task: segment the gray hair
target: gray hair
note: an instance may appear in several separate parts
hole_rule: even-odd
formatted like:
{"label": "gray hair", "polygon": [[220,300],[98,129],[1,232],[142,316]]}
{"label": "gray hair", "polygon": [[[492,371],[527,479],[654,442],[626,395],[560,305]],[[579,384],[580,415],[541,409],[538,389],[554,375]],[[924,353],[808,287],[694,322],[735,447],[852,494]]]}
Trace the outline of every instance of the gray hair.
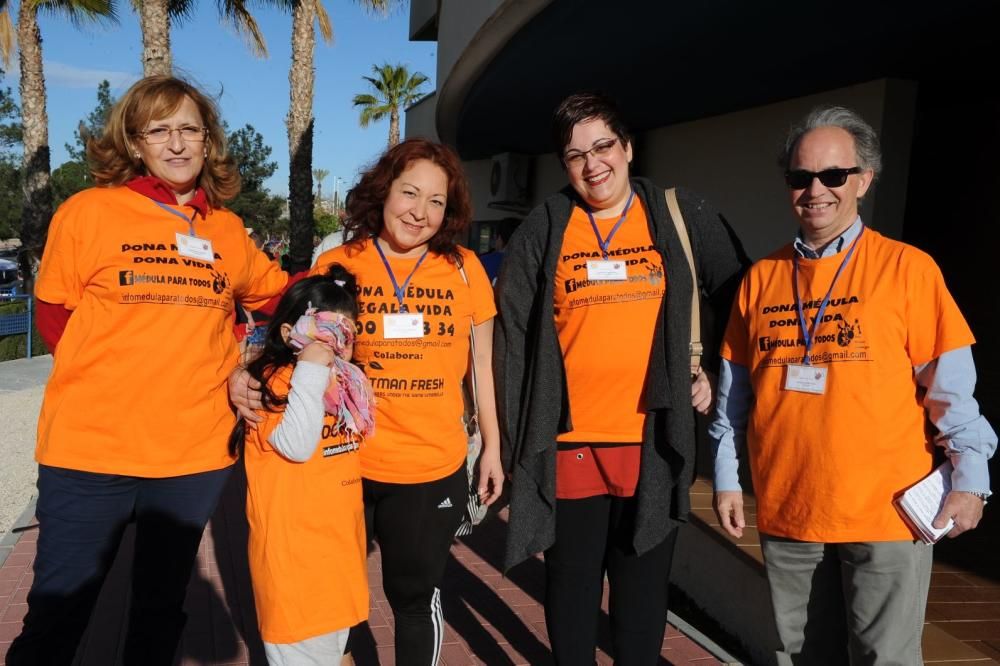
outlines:
{"label": "gray hair", "polygon": [[852,110],[841,106],[823,106],[814,108],[799,124],[791,127],[778,161],[779,165],[783,170],[787,170],[791,161],[792,154],[798,142],[807,132],[824,127],[836,127],[844,130],[852,136],[858,164],[863,169],[873,171],[876,180],[881,171],[882,163],[879,139],[874,129],[858,114]]}

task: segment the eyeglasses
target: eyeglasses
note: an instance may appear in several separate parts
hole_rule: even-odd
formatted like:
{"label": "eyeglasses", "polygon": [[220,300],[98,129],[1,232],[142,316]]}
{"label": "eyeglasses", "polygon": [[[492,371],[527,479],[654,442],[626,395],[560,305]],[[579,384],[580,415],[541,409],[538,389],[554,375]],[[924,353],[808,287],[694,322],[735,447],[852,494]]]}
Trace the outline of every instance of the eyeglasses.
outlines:
{"label": "eyeglasses", "polygon": [[790,189],[806,189],[811,185],[814,178],[818,178],[823,186],[830,188],[840,187],[845,184],[849,175],[862,173],[863,169],[859,165],[851,168],[832,168],[817,172],[802,170],[785,171],[785,181]]}
{"label": "eyeglasses", "polygon": [[208,134],[208,128],[188,125],[177,128],[157,127],[142,131],[137,133],[137,136],[143,139],[147,144],[152,145],[163,144],[168,142],[174,132],[178,132],[183,141],[189,143],[199,143],[204,142]]}
{"label": "eyeglasses", "polygon": [[584,151],[571,151],[564,154],[563,159],[567,166],[572,167],[581,167],[585,162],[588,154],[592,154],[595,157],[603,157],[609,155],[611,151],[618,142],[617,138],[600,141],[591,147],[591,149]]}

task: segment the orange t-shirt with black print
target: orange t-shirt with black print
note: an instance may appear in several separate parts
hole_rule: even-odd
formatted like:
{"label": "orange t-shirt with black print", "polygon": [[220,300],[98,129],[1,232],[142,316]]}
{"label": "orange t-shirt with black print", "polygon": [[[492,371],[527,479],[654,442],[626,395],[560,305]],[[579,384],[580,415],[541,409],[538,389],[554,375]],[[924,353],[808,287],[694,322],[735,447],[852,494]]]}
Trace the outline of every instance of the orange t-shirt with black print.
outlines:
{"label": "orange t-shirt with black print", "polygon": [[[554,304],[555,325],[564,360],[572,429],[557,436],[557,497],[571,499],[603,494],[631,497],[637,484],[642,436],[646,412],[642,400],[656,320],[660,314],[666,288],[663,258],[653,245],[645,210],[637,197],[610,242],[608,260],[623,262],[627,280],[589,280],[586,262],[603,259],[600,247],[586,211],[575,207],[567,226],[555,273]],[[606,239],[620,216],[595,220],[602,238]]]}
{"label": "orange t-shirt with black print", "polygon": [[[790,245],[755,264],[745,278],[735,302],[722,349],[722,356],[749,369],[754,399],[746,434],[757,504],[759,529],[766,534],[806,541],[829,542],[908,540],[915,537],[892,506],[893,497],[932,471],[934,450],[913,369],[955,349],[973,344],[974,338],[933,260],[923,252],[865,228],[852,257],[834,286],[829,304],[817,328],[811,354],[812,365],[828,371],[823,395],[784,389],[788,366],[802,363],[805,348],[798,318],[792,279],[794,251]],[[799,259],[798,281],[804,312],[811,327],[846,251],[819,259]]]}
{"label": "orange t-shirt with black print", "polygon": [[[193,221],[196,236],[211,241],[212,260],[191,259],[178,253],[176,233],[189,234],[189,223],[128,187],[90,189],[73,196],[60,207],[52,221],[35,288],[37,298],[73,311],[57,348],[40,415],[36,459],[41,464],[86,471],[147,477],[166,477],[220,469],[232,463],[226,443],[236,420],[228,402],[227,378],[239,359],[232,325],[235,300],[252,309],[261,306],[284,287],[288,276],[254,246],[238,217],[225,209],[215,209]],[[195,209],[183,205],[170,207],[190,220]]]}
{"label": "orange t-shirt with black print", "polygon": [[492,289],[482,265],[471,251],[461,248],[468,285],[456,265],[436,253],[430,253],[417,268],[418,259],[386,257],[399,285],[413,272],[403,300],[409,312],[423,314],[423,336],[411,338],[385,338],[385,316],[400,312],[391,279],[377,250],[370,240],[343,245],[320,255],[310,274],[323,274],[331,263],[340,263],[357,277],[359,313],[354,358],[371,381],[376,398],[376,433],[367,439],[361,455],[363,477],[388,483],[419,483],[443,478],[456,471],[467,455],[467,438],[462,421],[463,412],[462,382],[470,361],[470,324],[480,325],[497,315]]}
{"label": "orange t-shirt with black print", "polygon": [[[352,626],[368,618],[369,600],[367,578],[365,528],[358,443],[337,432],[337,417],[326,414],[321,438],[310,460],[300,463],[283,458],[267,441],[283,417],[282,412],[257,411],[265,420],[247,434],[245,452],[247,479],[247,516],[250,528],[248,555],[258,618],[262,639],[270,643],[292,643]],[[268,385],[276,396],[288,396],[292,371],[291,365],[276,372]]]}

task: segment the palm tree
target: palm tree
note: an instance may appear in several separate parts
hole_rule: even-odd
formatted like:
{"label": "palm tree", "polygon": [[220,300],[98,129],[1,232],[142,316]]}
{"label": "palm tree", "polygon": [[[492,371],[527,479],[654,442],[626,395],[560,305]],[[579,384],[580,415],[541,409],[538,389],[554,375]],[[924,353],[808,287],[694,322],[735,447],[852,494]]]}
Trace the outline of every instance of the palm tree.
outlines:
{"label": "palm tree", "polygon": [[[171,21],[189,17],[194,12],[194,0],[132,0],[133,5],[139,15],[143,44],[142,60],[144,75],[172,75],[172,57],[170,45]],[[252,53],[258,57],[267,57],[266,43],[258,25],[248,9],[246,0],[216,0],[220,20],[241,36]],[[283,0],[274,4],[287,4]]]}
{"label": "palm tree", "polygon": [[400,64],[395,66],[386,63],[381,66],[372,66],[374,77],[361,77],[370,84],[374,92],[355,95],[353,99],[353,106],[362,108],[358,124],[364,129],[373,121],[378,121],[388,115],[390,120],[388,146],[392,147],[400,143],[399,118],[400,110],[420,100],[425,95],[419,89],[429,78],[420,72],[410,73],[405,65]]}
{"label": "palm tree", "polygon": [[[332,29],[328,15],[320,0],[292,0],[292,59],[289,76],[290,86],[290,106],[286,121],[289,144],[289,188],[290,260],[294,268],[308,267],[311,256],[314,225],[312,182],[312,153],[314,122],[313,113],[315,25],[318,21],[322,38],[329,43],[332,39]],[[355,0],[363,9],[374,13],[385,14],[401,0]]]}
{"label": "palm tree", "polygon": [[[23,203],[21,222],[22,251],[20,257],[21,268],[30,289],[33,272],[33,257],[40,256],[52,214],[52,193],[50,181],[50,154],[41,32],[37,20],[39,10],[61,13],[76,25],[99,20],[116,20],[112,0],[21,0],[18,10],[16,40],[19,46],[20,82],[20,95],[23,129],[22,183]],[[8,0],[0,0],[0,54],[5,62],[9,61],[14,43]]]}
{"label": "palm tree", "polygon": [[313,169],[312,174],[317,182],[317,198],[322,204],[322,183],[325,178],[329,176],[330,172],[329,170],[321,169]]}

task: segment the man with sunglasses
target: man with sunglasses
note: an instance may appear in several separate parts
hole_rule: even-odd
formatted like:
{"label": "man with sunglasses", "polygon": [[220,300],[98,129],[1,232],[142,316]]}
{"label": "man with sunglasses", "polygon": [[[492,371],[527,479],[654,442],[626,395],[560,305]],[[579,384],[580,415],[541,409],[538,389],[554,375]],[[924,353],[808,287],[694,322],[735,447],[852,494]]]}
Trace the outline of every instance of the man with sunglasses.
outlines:
{"label": "man with sunglasses", "polygon": [[931,257],[864,226],[857,207],[879,173],[881,160],[876,132],[855,113],[839,106],[816,109],[788,135],[780,162],[800,229],[795,241],[752,266],[735,301],[723,345],[716,417],[709,431],[715,446],[715,508],[724,529],[738,539],[746,525],[737,468],[739,455],[747,449],[757,501],[757,518],[782,650],[776,655],[782,664],[921,664],[921,636],[932,562],[932,547],[918,538],[894,507],[893,499],[933,470],[935,451],[949,460],[951,488],[933,524],[941,529],[951,521],[950,538],[977,526],[989,495],[988,463],[998,439],[974,400],[975,371],[970,346],[975,341]]}

